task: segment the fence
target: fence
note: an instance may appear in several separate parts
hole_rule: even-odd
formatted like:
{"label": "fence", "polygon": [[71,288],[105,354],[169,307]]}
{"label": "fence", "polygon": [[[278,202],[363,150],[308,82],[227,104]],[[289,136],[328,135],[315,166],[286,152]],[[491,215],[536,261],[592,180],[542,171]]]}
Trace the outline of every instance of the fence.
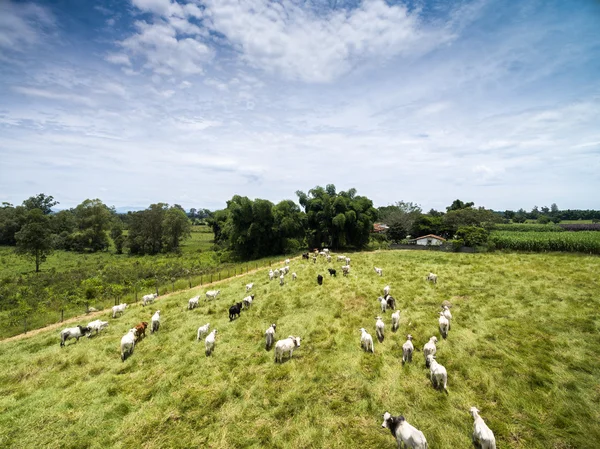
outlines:
{"label": "fence", "polygon": [[231,264],[215,268],[204,269],[193,274],[190,269],[188,273],[166,279],[162,277],[158,278],[150,285],[147,280],[140,280],[129,287],[125,286],[123,294],[112,297],[96,298],[87,302],[67,305],[49,310],[38,310],[33,313],[18,317],[13,316],[0,320],[4,323],[0,328],[0,339],[10,337],[53,324],[60,323],[71,318],[92,312],[106,309],[121,303],[134,304],[141,301],[142,296],[154,290],[159,296],[190,288],[209,284],[232,278],[239,275],[246,274],[253,270],[269,267],[281,261],[266,260],[237,264]]}
{"label": "fence", "polygon": [[462,246],[458,249],[454,249],[449,245],[426,245],[404,244],[390,244],[389,248],[393,250],[405,249],[408,250],[417,250],[440,251],[448,251],[466,253],[474,253],[476,252],[475,248]]}

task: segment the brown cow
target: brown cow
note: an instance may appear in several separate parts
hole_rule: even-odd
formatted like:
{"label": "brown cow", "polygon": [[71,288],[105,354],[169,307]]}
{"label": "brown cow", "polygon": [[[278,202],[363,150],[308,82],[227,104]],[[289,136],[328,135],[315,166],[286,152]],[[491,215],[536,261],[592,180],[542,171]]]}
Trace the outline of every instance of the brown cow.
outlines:
{"label": "brown cow", "polygon": [[145,331],[148,325],[148,323],[146,322],[141,322],[135,326],[136,334],[136,341],[140,339],[143,334],[144,338],[146,336]]}

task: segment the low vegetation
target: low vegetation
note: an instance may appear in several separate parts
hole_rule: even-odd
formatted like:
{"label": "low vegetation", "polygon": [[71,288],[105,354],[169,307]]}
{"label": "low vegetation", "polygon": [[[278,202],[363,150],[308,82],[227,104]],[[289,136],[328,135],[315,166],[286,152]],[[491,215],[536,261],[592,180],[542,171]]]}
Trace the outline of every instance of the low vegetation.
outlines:
{"label": "low vegetation", "polygon": [[551,251],[574,252],[578,252],[592,254],[600,254],[600,232],[592,231],[568,232],[522,232],[496,231],[491,233],[489,241],[495,248],[500,249],[539,252]]}
{"label": "low vegetation", "polygon": [[[267,269],[211,287],[222,290],[217,300],[206,304],[200,288],[159,298],[152,307],[132,306],[117,320],[99,315],[111,323],[101,335],[59,348],[58,329],[0,343],[0,447],[89,448],[119,447],[172,448],[206,447],[215,448],[257,447],[397,448],[395,440],[381,425],[383,411],[400,414],[424,433],[432,449],[471,448],[472,419],[468,409],[475,405],[496,436],[498,448],[595,448],[600,437],[600,391],[597,380],[600,375],[598,299],[600,259],[594,256],[559,254],[459,254],[435,252],[392,251],[353,254],[350,276],[329,277],[325,261],[292,260],[290,269],[298,274],[296,282],[287,277],[284,286],[268,281]],[[375,335],[375,316],[381,314],[377,298],[388,284],[401,312],[399,332],[391,333],[390,312],[385,313],[386,335],[382,345],[376,341],[374,355],[360,350],[360,327]],[[126,363],[120,361],[119,340],[134,324],[150,318],[156,309],[161,309],[161,330],[139,343]],[[447,370],[449,395],[433,389],[420,350],[433,334],[439,338],[437,359]],[[275,365],[273,352],[264,350],[264,333],[271,323],[277,323],[276,339],[298,334],[302,339],[291,360]],[[203,343],[195,342],[197,327],[208,322],[218,330],[215,354],[206,358]],[[253,282],[253,307],[229,323],[228,307],[246,297],[245,284]],[[450,301],[453,320],[447,341],[440,338],[437,318],[443,301]],[[412,362],[401,366],[401,346],[409,332],[417,349]],[[186,310],[189,297],[201,294],[199,308]],[[424,280],[429,271],[439,275],[435,285]],[[322,287],[317,286],[316,274],[326,275]],[[383,279],[375,274],[373,266],[383,267]]]}

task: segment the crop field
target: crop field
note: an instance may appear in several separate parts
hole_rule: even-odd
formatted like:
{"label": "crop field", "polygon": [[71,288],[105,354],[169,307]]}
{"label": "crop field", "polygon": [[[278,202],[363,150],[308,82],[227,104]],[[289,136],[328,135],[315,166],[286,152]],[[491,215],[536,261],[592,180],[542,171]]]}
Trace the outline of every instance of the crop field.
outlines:
{"label": "crop field", "polygon": [[[297,281],[269,282],[266,269],[211,286],[222,291],[215,302],[204,302],[206,287],[159,297],[152,307],[133,306],[117,319],[102,315],[111,325],[97,337],[69,341],[60,349],[57,329],[0,342],[0,447],[13,448],[361,448],[397,448],[390,431],[381,428],[382,413],[401,414],[426,435],[430,449],[471,448],[472,419],[467,411],[474,405],[495,434],[498,448],[593,449],[600,439],[600,339],[599,257],[568,254],[465,254],[407,251],[353,253],[351,275],[342,277],[339,263],[291,261],[291,271],[298,273]],[[160,331],[143,339],[124,363],[120,360],[119,339],[137,322],[148,321],[158,307],[162,318]],[[439,337],[437,359],[448,371],[448,394],[433,389],[420,350],[432,335]],[[376,299],[388,284],[401,312],[400,331],[391,333],[390,311],[384,314],[386,337],[382,344],[375,339],[375,316],[382,314]],[[264,332],[272,322],[277,323],[277,339],[297,334],[303,340],[290,359],[275,365],[273,352],[264,350]],[[246,296],[244,284],[254,282],[255,305],[231,323],[227,315],[229,306]],[[203,342],[196,342],[196,329],[207,322],[218,331],[215,354],[206,358]],[[453,320],[447,341],[440,337],[437,319],[442,301],[450,301]],[[418,349],[411,364],[401,364],[401,346],[410,332]],[[366,327],[375,340],[375,354],[360,349],[360,327]],[[186,311],[187,299],[200,293],[200,307]],[[430,270],[438,275],[437,286],[424,281]],[[327,266],[334,266],[340,272],[336,278],[327,275]],[[322,287],[315,282],[318,272],[326,276]],[[383,267],[383,277],[376,276],[373,267]]]}
{"label": "crop field", "polygon": [[592,254],[600,254],[600,232],[596,231],[560,232],[525,232],[493,231],[490,236],[490,241],[499,249],[541,252],[548,251],[577,252]]}

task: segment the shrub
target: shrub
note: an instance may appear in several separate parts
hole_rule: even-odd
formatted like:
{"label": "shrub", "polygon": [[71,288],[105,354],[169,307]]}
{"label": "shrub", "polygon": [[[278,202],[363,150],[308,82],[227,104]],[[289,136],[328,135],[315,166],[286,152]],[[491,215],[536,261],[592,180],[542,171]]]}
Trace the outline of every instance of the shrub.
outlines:
{"label": "shrub", "polygon": [[463,240],[465,245],[472,247],[484,246],[487,242],[489,236],[489,232],[485,229],[480,227],[474,226],[468,226],[466,227],[462,227],[458,229],[456,234],[458,238]]}

